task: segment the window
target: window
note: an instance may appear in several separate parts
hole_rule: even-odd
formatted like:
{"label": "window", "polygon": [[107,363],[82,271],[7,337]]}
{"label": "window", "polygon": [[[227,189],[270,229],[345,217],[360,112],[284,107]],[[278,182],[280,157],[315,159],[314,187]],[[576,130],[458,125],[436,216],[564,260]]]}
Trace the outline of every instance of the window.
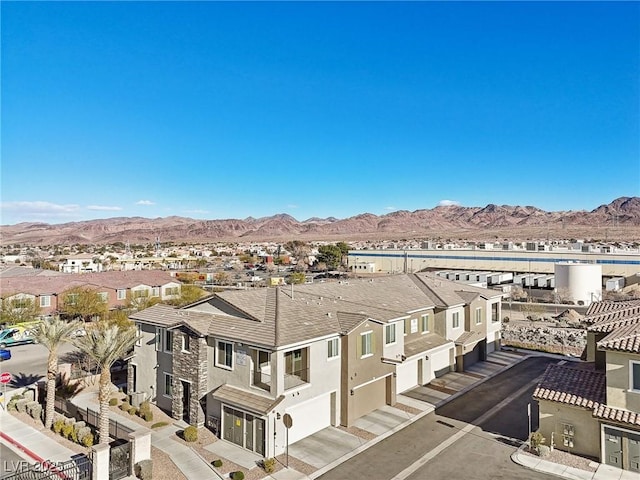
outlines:
{"label": "window", "polygon": [[179,288],[177,287],[169,287],[165,288],[165,295],[168,296],[178,295],[179,293]]}
{"label": "window", "polygon": [[421,333],[427,333],[429,330],[429,314],[423,314],[421,317],[421,329],[420,327]]}
{"label": "window", "polygon": [[108,293],[106,292],[100,292],[99,291],[98,296],[102,302],[106,303],[108,300]]}
{"label": "window", "polygon": [[309,356],[308,347],[285,352],[284,354],[285,366],[285,376],[284,383],[285,389],[293,388],[309,382],[309,369],[308,358]]}
{"label": "window", "polygon": [[231,369],[233,368],[233,343],[222,341],[217,341],[217,347],[216,366]]}
{"label": "window", "polygon": [[640,392],[640,361],[630,361],[629,372],[630,370],[630,390],[637,391],[635,392]]}
{"label": "window", "polygon": [[373,355],[373,351],[372,334],[374,332],[369,331],[361,334],[361,357]]}
{"label": "window", "polygon": [[476,308],[475,313],[475,321],[476,325],[481,324],[482,322],[482,309],[480,308]]}
{"label": "window", "polygon": [[328,350],[327,351],[327,357],[328,359],[335,358],[339,356],[339,339],[337,338],[333,338],[335,339],[328,340],[327,345]]}
{"label": "window", "polygon": [[137,346],[141,346],[141,338],[142,340],[141,331],[141,325],[138,323],[135,324],[136,330],[136,340],[135,345]]}
{"label": "window", "polygon": [[460,326],[459,312],[454,312],[452,315],[452,324],[453,328],[459,328]]}
{"label": "window", "polygon": [[132,293],[132,297],[135,298],[144,298],[149,296],[149,290],[145,289],[140,289],[142,290],[133,290]]}
{"label": "window", "polygon": [[44,296],[40,296],[40,307],[50,307],[51,305],[51,297],[48,295],[42,295]]}
{"label": "window", "polygon": [[164,373],[164,395],[171,397],[173,393],[173,375],[166,373]]}
{"label": "window", "polygon": [[395,324],[389,324],[391,325],[386,325],[385,330],[385,343],[386,345],[395,343],[396,341],[396,328]]}
{"label": "window", "polygon": [[125,300],[126,298],[126,289],[118,289],[117,292],[117,300]]}
{"label": "window", "polygon": [[403,323],[403,335],[407,336],[407,320],[404,320]]}
{"label": "window", "polygon": [[172,352],[173,348],[173,332],[171,331],[165,330],[164,333],[165,333],[164,338],[164,351],[170,353]]}
{"label": "window", "polygon": [[563,446],[570,448],[574,448],[574,443],[575,431],[574,426],[570,424],[562,424],[563,434],[562,436],[563,440]]}
{"label": "window", "polygon": [[152,294],[150,294],[154,297],[158,297],[159,295],[159,287],[153,287],[152,290]]}
{"label": "window", "polygon": [[498,302],[491,304],[491,314],[492,322],[498,322],[499,320],[499,304]]}
{"label": "window", "polygon": [[65,298],[65,305],[67,305],[72,306],[76,304],[78,298],[78,294],[77,293],[73,293],[71,294],[67,294]]}
{"label": "window", "polygon": [[183,334],[182,337],[182,351],[185,352],[189,352],[190,348],[190,338],[187,334]]}
{"label": "window", "polygon": [[416,318],[412,318],[410,321],[410,333],[412,333],[413,334],[418,332],[418,319]]}
{"label": "window", "polygon": [[155,334],[155,350],[157,351],[161,351],[162,347],[162,329],[158,327],[156,327]]}

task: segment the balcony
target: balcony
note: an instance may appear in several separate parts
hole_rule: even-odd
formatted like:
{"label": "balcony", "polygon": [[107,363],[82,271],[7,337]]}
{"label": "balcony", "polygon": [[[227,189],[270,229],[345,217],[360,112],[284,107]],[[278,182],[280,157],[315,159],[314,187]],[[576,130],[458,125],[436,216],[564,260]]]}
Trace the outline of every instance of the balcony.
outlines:
{"label": "balcony", "polygon": [[293,388],[309,383],[309,369],[305,368],[289,372],[285,372],[284,381],[284,386],[285,390]]}
{"label": "balcony", "polygon": [[251,384],[253,386],[261,389],[267,391],[271,391],[271,375],[260,371],[252,371]]}

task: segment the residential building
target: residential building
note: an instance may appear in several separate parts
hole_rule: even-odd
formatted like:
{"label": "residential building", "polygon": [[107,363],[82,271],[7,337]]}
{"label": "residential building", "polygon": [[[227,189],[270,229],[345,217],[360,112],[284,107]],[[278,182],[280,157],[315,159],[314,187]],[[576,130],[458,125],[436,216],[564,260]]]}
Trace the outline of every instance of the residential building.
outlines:
{"label": "residential building", "polygon": [[287,413],[294,422],[288,433],[288,441],[292,443],[331,425],[351,426],[356,419],[384,405],[394,405],[398,394],[452,370],[461,370],[500,346],[500,292],[457,284],[422,273],[345,281],[220,292],[182,309],[157,305],[129,316],[139,328],[140,338],[130,362],[128,388],[135,401],[150,400],[176,417],[196,426],[207,426],[223,439],[265,456],[276,456],[284,451],[287,437],[282,419]]}
{"label": "residential building", "polygon": [[556,448],[598,459],[601,463],[640,473],[640,300],[620,302],[605,301],[594,303],[590,306],[584,319],[588,323],[587,344],[584,356],[585,362],[564,362],[549,366],[533,395],[540,407],[540,430],[545,437],[554,443]]}
{"label": "residential building", "polygon": [[90,254],[78,254],[66,258],[59,266],[59,271],[65,273],[95,273],[103,271],[103,266],[99,259]]}

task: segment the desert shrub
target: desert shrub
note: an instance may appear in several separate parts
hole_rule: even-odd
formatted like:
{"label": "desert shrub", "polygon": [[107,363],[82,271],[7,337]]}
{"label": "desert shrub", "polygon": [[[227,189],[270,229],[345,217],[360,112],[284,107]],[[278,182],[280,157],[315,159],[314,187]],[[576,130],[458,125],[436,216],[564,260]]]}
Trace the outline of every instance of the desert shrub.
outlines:
{"label": "desert shrub", "polygon": [[184,439],[185,441],[189,442],[193,442],[197,441],[198,437],[198,432],[196,427],[194,426],[189,426],[183,431]]}
{"label": "desert shrub", "polygon": [[62,428],[61,434],[66,438],[73,441],[77,441],[77,437],[74,429],[72,424],[68,424],[66,422]]}
{"label": "desert shrub", "polygon": [[212,465],[217,468],[218,468],[222,467],[223,463],[222,460],[218,459],[212,462]]}
{"label": "desert shrub", "polygon": [[88,433],[90,434],[84,436],[79,443],[86,447],[90,447],[93,446],[94,442],[94,436],[92,433]]}
{"label": "desert shrub", "polygon": [[76,422],[75,418],[69,418],[65,417],[64,420],[65,425],[68,425],[73,426]]}
{"label": "desert shrub", "polygon": [[140,408],[140,412],[142,413],[146,411],[150,411],[151,409],[151,405],[149,401],[142,401],[139,407]]}
{"label": "desert shrub", "polygon": [[530,447],[535,450],[541,445],[543,445],[546,441],[545,437],[543,436],[541,432],[537,431],[530,434]]}
{"label": "desert shrub", "polygon": [[60,419],[55,420],[52,426],[54,432],[58,434],[61,434],[62,430],[65,425],[64,420],[63,418],[58,418]]}
{"label": "desert shrub", "polygon": [[232,480],[244,480],[244,473],[241,471],[234,471],[236,472],[232,472],[231,475]]}
{"label": "desert shrub", "polygon": [[161,422],[157,422],[151,425],[152,430],[153,429],[163,427],[169,424],[167,423],[169,422],[162,421]]}
{"label": "desert shrub", "polygon": [[131,406],[128,411],[129,414],[132,415],[136,415],[138,412],[138,408],[134,406]]}
{"label": "desert shrub", "polygon": [[267,458],[262,461],[263,470],[264,469],[266,473],[273,473],[275,469],[276,463],[276,459],[274,458]]}
{"label": "desert shrub", "polygon": [[118,399],[116,398],[111,398],[109,401],[109,405],[112,406],[116,406],[118,402]]}
{"label": "desert shrub", "polygon": [[144,480],[152,480],[152,460],[148,459],[149,460],[143,460],[135,464],[134,468],[134,472],[137,478]]}
{"label": "desert shrub", "polygon": [[539,445],[537,448],[537,452],[540,457],[547,457],[550,455],[551,451],[550,447],[545,445]]}
{"label": "desert shrub", "polygon": [[26,411],[29,415],[31,415],[33,408],[40,404],[36,401],[29,401],[26,405],[25,407]]}
{"label": "desert shrub", "polygon": [[17,411],[22,413],[26,412],[26,407],[30,400],[26,399],[20,399],[22,400],[18,400],[16,404]]}
{"label": "desert shrub", "polygon": [[36,419],[40,419],[42,414],[42,407],[43,406],[38,403],[31,408],[30,414],[32,418]]}
{"label": "desert shrub", "polygon": [[83,443],[84,440],[87,435],[91,435],[92,434],[91,429],[90,427],[84,426],[77,430],[77,436],[79,443]]}
{"label": "desert shrub", "polygon": [[131,405],[126,401],[122,403],[119,408],[123,411],[128,412],[131,407]]}
{"label": "desert shrub", "polygon": [[153,421],[153,412],[149,410],[150,411],[145,411],[141,416],[145,421],[149,422]]}

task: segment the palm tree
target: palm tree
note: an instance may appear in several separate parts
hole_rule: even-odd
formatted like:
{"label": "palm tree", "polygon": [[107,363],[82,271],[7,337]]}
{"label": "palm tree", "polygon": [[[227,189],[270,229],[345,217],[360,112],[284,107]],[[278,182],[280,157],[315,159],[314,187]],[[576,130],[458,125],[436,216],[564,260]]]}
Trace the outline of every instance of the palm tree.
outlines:
{"label": "palm tree", "polygon": [[50,428],[53,420],[56,383],[56,379],[58,371],[58,349],[62,343],[69,341],[72,333],[81,328],[79,322],[67,322],[57,318],[50,321],[42,321],[34,331],[34,337],[35,341],[43,345],[49,352],[48,359],[46,393],[45,422],[45,427]]}
{"label": "palm tree", "polygon": [[99,413],[99,443],[109,443],[109,402],[111,387],[111,368],[115,361],[125,356],[133,347],[137,339],[137,333],[133,323],[130,327],[117,324],[108,324],[100,320],[88,331],[86,336],[75,339],[74,344],[83,352],[96,361],[100,370],[99,389],[98,396],[100,408]]}

